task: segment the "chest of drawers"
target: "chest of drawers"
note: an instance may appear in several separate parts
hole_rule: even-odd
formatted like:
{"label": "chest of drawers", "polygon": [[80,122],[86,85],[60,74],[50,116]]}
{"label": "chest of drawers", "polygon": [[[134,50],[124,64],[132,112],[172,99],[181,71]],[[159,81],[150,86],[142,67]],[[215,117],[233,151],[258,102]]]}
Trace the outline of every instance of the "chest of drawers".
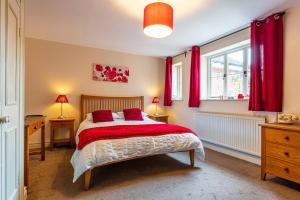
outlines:
{"label": "chest of drawers", "polygon": [[300,125],[293,125],[271,124],[261,124],[262,130],[262,155],[261,172],[261,176],[262,180],[265,180],[267,174],[269,174],[300,183]]}

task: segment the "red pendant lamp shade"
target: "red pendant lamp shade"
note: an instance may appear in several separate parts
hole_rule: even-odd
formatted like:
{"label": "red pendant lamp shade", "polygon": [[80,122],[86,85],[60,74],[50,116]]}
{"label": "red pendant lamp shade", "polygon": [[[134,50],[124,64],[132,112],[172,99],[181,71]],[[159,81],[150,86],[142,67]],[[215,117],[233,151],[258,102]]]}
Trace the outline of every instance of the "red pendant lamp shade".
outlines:
{"label": "red pendant lamp shade", "polygon": [[156,2],[150,4],[145,7],[144,12],[144,33],[148,36],[156,38],[161,38],[169,36],[172,33],[173,29],[173,8],[169,5],[165,3],[160,2]]}

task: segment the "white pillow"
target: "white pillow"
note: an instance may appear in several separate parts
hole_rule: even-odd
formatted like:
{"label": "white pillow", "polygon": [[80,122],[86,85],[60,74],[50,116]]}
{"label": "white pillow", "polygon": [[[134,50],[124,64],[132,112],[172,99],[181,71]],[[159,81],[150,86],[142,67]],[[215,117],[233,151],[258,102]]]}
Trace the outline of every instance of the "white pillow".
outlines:
{"label": "white pillow", "polygon": [[[124,119],[124,114],[121,110],[121,112],[117,112],[117,116],[118,114],[120,118],[123,119]],[[142,116],[143,118],[148,116],[148,114],[144,112],[140,112],[142,113]]]}
{"label": "white pillow", "polygon": [[[86,115],[86,119],[89,121],[93,121],[92,113],[87,113]],[[121,119],[121,118],[117,113],[113,112],[112,115],[113,119]]]}
{"label": "white pillow", "polygon": [[114,112],[112,113],[113,119],[121,119],[121,118],[117,113]]}
{"label": "white pillow", "polygon": [[142,112],[142,116],[145,117],[147,117],[149,114],[145,112]]}
{"label": "white pillow", "polygon": [[92,113],[87,113],[86,116],[86,120],[91,121],[93,121]]}
{"label": "white pillow", "polygon": [[122,112],[117,112],[117,115],[122,119],[124,119],[124,113]]}

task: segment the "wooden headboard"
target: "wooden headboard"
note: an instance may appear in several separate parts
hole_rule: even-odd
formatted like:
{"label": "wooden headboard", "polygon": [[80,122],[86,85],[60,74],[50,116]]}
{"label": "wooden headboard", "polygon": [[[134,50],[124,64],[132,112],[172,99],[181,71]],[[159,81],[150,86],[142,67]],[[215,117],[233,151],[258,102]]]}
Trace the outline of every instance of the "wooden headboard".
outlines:
{"label": "wooden headboard", "polygon": [[128,97],[117,97],[97,96],[81,95],[80,116],[80,121],[82,122],[85,118],[87,113],[90,113],[96,110],[112,110],[112,112],[116,112],[123,111],[123,109],[132,108],[140,108],[143,112],[144,110],[144,96]]}

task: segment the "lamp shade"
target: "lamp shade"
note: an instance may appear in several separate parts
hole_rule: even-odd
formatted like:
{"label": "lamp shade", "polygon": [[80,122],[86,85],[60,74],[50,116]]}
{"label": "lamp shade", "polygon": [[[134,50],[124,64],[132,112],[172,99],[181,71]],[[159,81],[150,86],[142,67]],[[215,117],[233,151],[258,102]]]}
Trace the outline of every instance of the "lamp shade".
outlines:
{"label": "lamp shade", "polygon": [[56,99],[56,103],[68,103],[68,99],[67,99],[66,95],[58,95],[58,97]]}
{"label": "lamp shade", "polygon": [[156,38],[161,38],[169,36],[172,33],[173,29],[173,8],[168,4],[160,2],[156,2],[148,5],[144,8],[144,23],[143,27],[144,29],[144,33],[148,36]]}
{"label": "lamp shade", "polygon": [[160,102],[160,98],[158,97],[154,97],[152,101],[152,103],[159,103]]}

